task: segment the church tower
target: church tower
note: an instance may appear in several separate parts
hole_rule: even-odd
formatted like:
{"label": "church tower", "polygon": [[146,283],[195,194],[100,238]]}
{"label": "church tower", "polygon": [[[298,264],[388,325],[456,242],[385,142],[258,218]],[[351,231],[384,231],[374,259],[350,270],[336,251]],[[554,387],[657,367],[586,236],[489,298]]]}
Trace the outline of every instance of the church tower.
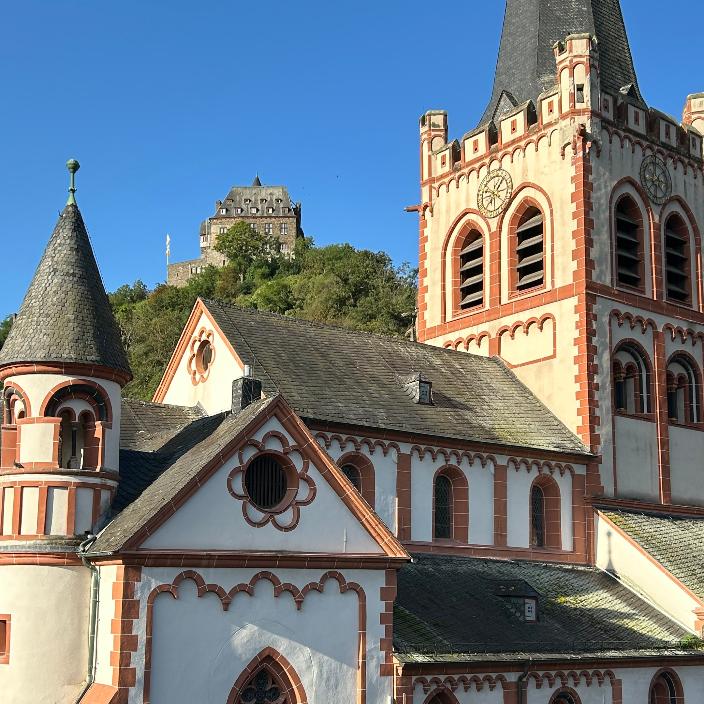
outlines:
{"label": "church tower", "polygon": [[640,92],[619,0],[589,0],[579,3],[544,0],[508,0],[492,95],[480,123],[459,139],[449,140],[447,113],[428,111],[420,120],[421,172],[419,301],[418,337],[423,342],[484,355],[498,355],[595,454],[588,479],[590,493],[658,504],[704,504],[704,487],[699,478],[700,459],[704,452],[702,381],[704,326],[700,234],[704,219],[703,161],[704,94],[689,95],[681,122],[647,105]]}
{"label": "church tower", "polygon": [[[7,701],[22,700],[21,688],[31,681],[37,689],[35,702],[64,701],[81,690],[86,677],[91,576],[80,560],[79,545],[96,530],[118,487],[121,389],[132,376],[81,214],[75,202],[74,176],[80,165],[74,159],[67,163],[71,176],[70,196],[51,237],[0,356],[0,378],[4,385],[2,392],[2,440],[0,458],[0,602],[9,613],[0,617],[0,631],[6,642],[0,644],[0,664],[4,652],[10,668],[0,668],[0,689]],[[39,661],[42,665],[42,678],[35,678]]]}

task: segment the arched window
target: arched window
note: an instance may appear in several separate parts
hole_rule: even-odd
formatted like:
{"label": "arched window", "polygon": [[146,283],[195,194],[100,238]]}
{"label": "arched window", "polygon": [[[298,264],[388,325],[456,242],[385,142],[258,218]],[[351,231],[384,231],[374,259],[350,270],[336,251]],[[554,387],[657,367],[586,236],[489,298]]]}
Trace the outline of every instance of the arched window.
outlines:
{"label": "arched window", "polygon": [[619,345],[613,355],[612,369],[614,404],[614,409],[619,412],[633,415],[651,413],[651,375],[649,362],[642,351],[632,343],[626,342]]}
{"label": "arched window", "polygon": [[342,472],[353,485],[357,491],[361,493],[362,487],[361,475],[359,469],[355,466],[351,464],[345,464],[342,468]]}
{"label": "arched window", "polygon": [[457,704],[458,701],[452,692],[445,688],[443,688],[430,694],[425,700],[425,704]]}
{"label": "arched window", "polygon": [[649,700],[649,704],[685,704],[681,683],[673,671],[662,671],[656,675],[651,684]]}
{"label": "arched window", "polygon": [[665,273],[667,298],[677,303],[688,303],[691,295],[690,278],[689,231],[683,219],[677,214],[673,214],[666,220],[664,229],[665,251]]}
{"label": "arched window", "polygon": [[449,478],[444,475],[440,475],[435,479],[434,498],[434,531],[436,539],[451,539],[453,532],[453,519],[452,484]]}
{"label": "arched window", "polygon": [[462,471],[456,466],[449,465],[439,470],[436,475],[433,484],[433,537],[437,540],[453,540],[464,543],[468,542],[468,485],[466,477]]}
{"label": "arched window", "polygon": [[620,285],[638,289],[643,289],[643,222],[641,212],[633,199],[629,195],[624,195],[618,200],[615,210],[616,254],[616,281]]}
{"label": "arched window", "polygon": [[701,385],[699,371],[694,363],[686,355],[676,354],[669,361],[667,371],[668,415],[671,421],[679,423],[696,423],[701,422]]}
{"label": "arched window", "polygon": [[355,451],[346,454],[339,458],[337,462],[343,473],[370,506],[375,508],[375,474],[373,464],[369,458],[361,452]]}
{"label": "arched window", "polygon": [[563,689],[555,693],[551,699],[549,704],[581,704],[580,700],[574,691],[570,689]]}
{"label": "arched window", "polygon": [[459,309],[466,310],[482,306],[484,302],[484,240],[482,234],[476,230],[472,230],[464,237],[459,257],[459,287],[460,291],[459,300]]}
{"label": "arched window", "polygon": [[97,462],[88,462],[86,449],[88,430],[89,426],[94,427],[92,415],[85,410],[76,421],[74,412],[69,408],[65,408],[58,413],[61,420],[59,442],[59,464],[60,468],[74,469],[93,468],[97,467]]}
{"label": "arched window", "polygon": [[560,549],[562,545],[560,495],[559,488],[555,480],[547,475],[542,475],[534,481],[530,491],[530,545],[534,548],[549,548]]}
{"label": "arched window", "polygon": [[528,207],[517,222],[514,239],[515,247],[515,290],[524,291],[541,286],[544,282],[544,218],[542,212],[537,207]]}

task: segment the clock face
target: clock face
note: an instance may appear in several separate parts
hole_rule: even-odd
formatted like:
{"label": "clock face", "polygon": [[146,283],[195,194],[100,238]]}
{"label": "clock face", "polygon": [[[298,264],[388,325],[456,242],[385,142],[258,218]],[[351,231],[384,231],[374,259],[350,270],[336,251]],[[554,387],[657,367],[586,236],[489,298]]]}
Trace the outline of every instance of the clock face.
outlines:
{"label": "clock face", "polygon": [[672,180],[666,164],[663,160],[654,155],[649,155],[643,160],[640,172],[641,182],[651,201],[657,204],[662,204],[669,198],[672,192]]}
{"label": "clock face", "polygon": [[498,215],[505,209],[511,196],[513,188],[512,180],[510,174],[502,169],[498,169],[487,174],[480,184],[478,195],[478,207],[481,213],[488,217],[494,217]]}

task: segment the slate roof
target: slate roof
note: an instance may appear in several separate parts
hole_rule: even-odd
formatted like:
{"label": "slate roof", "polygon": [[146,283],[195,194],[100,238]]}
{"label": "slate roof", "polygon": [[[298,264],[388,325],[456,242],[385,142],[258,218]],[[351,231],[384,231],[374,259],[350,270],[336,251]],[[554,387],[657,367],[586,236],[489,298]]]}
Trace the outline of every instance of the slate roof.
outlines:
{"label": "slate roof", "polygon": [[[368,334],[259,311],[245,310],[216,300],[203,302],[244,363],[252,365],[254,375],[261,379],[266,394],[281,393],[299,416],[310,420],[392,430],[412,434],[559,452],[586,454],[586,450],[578,438],[537,399],[498,358],[486,358],[385,336]],[[409,375],[420,372],[432,382],[434,406],[415,404],[403,389],[403,382]]]}
{"label": "slate roof", "polygon": [[[415,555],[413,563],[402,566],[398,576],[398,591],[394,614],[394,649],[401,662],[443,662],[507,660],[530,656],[548,659],[582,659],[593,654],[610,658],[702,654],[685,646],[688,632],[608,574],[595,568],[521,561],[422,555]],[[523,616],[523,599],[503,596],[503,586],[527,585],[538,593],[538,623],[526,623]]]}
{"label": "slate roof", "polygon": [[597,36],[602,90],[617,94],[625,87],[631,85],[637,102],[643,103],[638,84],[619,0],[507,0],[505,16],[492,96],[480,124],[486,124],[513,107],[530,99],[536,102],[539,95],[555,84],[556,64],[552,46],[570,34],[588,33]]}
{"label": "slate roof", "polygon": [[75,204],[66,206],[61,214],[6,341],[0,352],[0,365],[28,362],[83,363],[110,368],[131,376],[130,369],[122,343],[119,329],[111,310],[81,213]]}
{"label": "slate roof", "polygon": [[[215,217],[221,217],[220,208],[226,208],[225,216],[237,216],[237,208],[243,209],[242,216],[250,216],[250,207],[257,207],[260,211],[255,215],[294,216],[294,205],[285,186],[257,185],[256,180],[250,187],[236,186],[232,187],[226,197],[216,208]],[[274,207],[273,213],[266,212],[269,207]],[[282,212],[284,207],[288,209],[286,213]],[[266,202],[262,203],[263,198]]]}
{"label": "slate roof", "polygon": [[704,599],[704,573],[701,568],[704,563],[704,518],[675,516],[618,510],[600,509],[601,513],[633,539],[671,574],[700,598]]}
{"label": "slate roof", "polygon": [[169,440],[196,420],[206,415],[201,407],[187,407],[147,402],[135,399],[123,398],[122,403],[121,428],[121,448],[140,451],[155,451],[159,449]]}
{"label": "slate roof", "polygon": [[172,500],[198,473],[207,463],[217,456],[262,411],[274,402],[276,397],[255,402],[238,414],[224,413],[197,419],[175,434],[159,450],[150,452],[123,447],[120,454],[121,468],[121,479],[112,510],[114,515],[91,548],[90,553],[110,553],[121,549],[127,540],[131,537],[155,515],[164,504]]}

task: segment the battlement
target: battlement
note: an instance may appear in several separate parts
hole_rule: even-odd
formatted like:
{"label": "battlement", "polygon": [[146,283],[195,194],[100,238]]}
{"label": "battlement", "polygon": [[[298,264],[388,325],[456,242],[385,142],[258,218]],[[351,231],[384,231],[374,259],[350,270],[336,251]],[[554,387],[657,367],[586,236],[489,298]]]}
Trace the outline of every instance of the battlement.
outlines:
{"label": "battlement", "polygon": [[698,161],[704,159],[704,93],[688,95],[681,124],[677,119],[643,103],[635,84],[629,84],[617,91],[604,89],[600,78],[599,51],[597,37],[584,33],[570,34],[553,45],[555,61],[555,79],[553,84],[533,99],[514,105],[508,93],[499,101],[493,118],[464,134],[462,138],[449,141],[448,112],[437,110],[427,111],[420,119],[421,163],[421,182],[442,177],[515,143],[523,141],[560,122],[569,121],[587,125],[587,130],[595,120],[648,141],[667,151]]}

